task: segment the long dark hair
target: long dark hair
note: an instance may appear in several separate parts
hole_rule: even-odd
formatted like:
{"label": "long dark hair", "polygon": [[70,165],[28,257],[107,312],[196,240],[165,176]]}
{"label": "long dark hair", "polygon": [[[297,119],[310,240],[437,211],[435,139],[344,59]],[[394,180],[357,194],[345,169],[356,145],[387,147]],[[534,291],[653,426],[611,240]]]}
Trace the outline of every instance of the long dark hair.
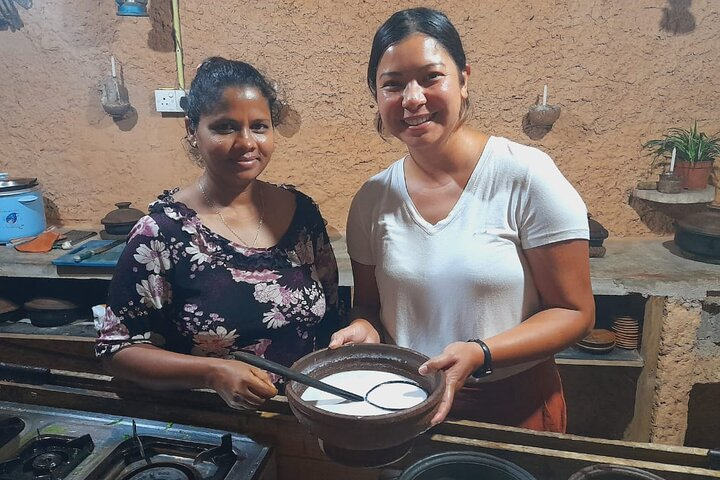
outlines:
{"label": "long dark hair", "polygon": [[182,103],[182,106],[190,120],[191,126],[196,129],[202,115],[213,112],[218,106],[225,89],[229,87],[252,87],[257,89],[267,101],[271,115],[273,126],[277,126],[280,122],[281,103],[278,99],[278,92],[274,85],[252,65],[241,61],[230,60],[220,57],[209,57],[199,65],[196,75],[191,84],[190,90]]}
{"label": "long dark hair", "polygon": [[[446,15],[440,11],[423,7],[418,7],[399,11],[395,13],[379,27],[374,36],[367,71],[367,83],[373,98],[377,99],[377,71],[380,60],[389,47],[416,33],[423,34],[436,40],[450,54],[460,73],[467,67],[466,57],[459,33]],[[460,119],[461,124],[466,120],[469,108],[469,99],[465,98],[462,104]],[[376,128],[382,136],[382,121],[378,113],[376,117]]]}

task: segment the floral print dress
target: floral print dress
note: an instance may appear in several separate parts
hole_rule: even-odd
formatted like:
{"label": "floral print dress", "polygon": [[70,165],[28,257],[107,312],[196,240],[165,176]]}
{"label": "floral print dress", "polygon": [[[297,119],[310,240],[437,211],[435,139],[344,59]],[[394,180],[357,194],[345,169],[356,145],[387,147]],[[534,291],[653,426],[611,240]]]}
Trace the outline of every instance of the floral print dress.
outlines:
{"label": "floral print dress", "polygon": [[248,351],[288,366],[313,350],[327,345],[330,336],[338,327],[338,273],[336,263],[323,220],[317,207],[309,197],[295,190],[296,211],[289,227],[276,246],[269,248],[251,248],[232,242],[208,229],[200,220],[196,212],[172,197],[176,190],[162,194],[149,208],[150,213],[138,221],[131,232],[112,279],[105,318],[96,345],[96,356],[108,356],[131,344],[148,343],[179,353],[230,359],[233,351]]}

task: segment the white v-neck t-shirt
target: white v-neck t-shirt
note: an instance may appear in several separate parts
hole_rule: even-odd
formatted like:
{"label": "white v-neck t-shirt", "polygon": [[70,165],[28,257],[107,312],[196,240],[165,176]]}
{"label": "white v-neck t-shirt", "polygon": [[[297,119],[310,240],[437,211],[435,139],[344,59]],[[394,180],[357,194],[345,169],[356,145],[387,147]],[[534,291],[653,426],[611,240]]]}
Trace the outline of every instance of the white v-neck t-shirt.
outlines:
{"label": "white v-neck t-shirt", "polygon": [[[486,339],[516,326],[541,309],[536,285],[543,277],[532,279],[523,250],[565,240],[590,238],[585,203],[558,169],[550,157],[538,149],[491,136],[461,196],[446,218],[433,225],[426,221],[416,209],[409,195],[405,180],[404,157],[367,181],[354,197],[348,218],[347,239],[349,256],[356,262],[374,266],[381,303],[380,315],[387,341],[432,356],[439,354],[450,343],[475,338]],[[496,370],[488,380],[503,378],[528,368],[536,362]]]}

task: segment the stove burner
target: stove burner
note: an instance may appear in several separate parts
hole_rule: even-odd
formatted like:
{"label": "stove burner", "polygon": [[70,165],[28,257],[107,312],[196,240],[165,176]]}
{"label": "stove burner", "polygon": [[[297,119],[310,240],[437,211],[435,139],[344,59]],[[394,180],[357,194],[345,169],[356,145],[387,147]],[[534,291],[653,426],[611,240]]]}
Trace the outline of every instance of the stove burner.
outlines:
{"label": "stove burner", "polygon": [[11,417],[0,420],[0,448],[1,448],[12,439],[15,437],[24,429],[25,425],[24,421],[18,417]]}
{"label": "stove burner", "polygon": [[61,480],[67,477],[94,449],[94,444],[89,434],[76,438],[49,436],[39,436],[27,444],[16,458],[0,464],[0,480]]}
{"label": "stove burner", "polygon": [[157,463],[143,466],[125,475],[121,480],[203,480],[201,474],[194,468],[182,464],[168,463]]}
{"label": "stove burner", "polygon": [[34,473],[38,475],[48,474],[62,464],[68,461],[68,453],[65,451],[54,451],[52,452],[46,452],[38,454],[37,456],[31,459],[31,466]]}

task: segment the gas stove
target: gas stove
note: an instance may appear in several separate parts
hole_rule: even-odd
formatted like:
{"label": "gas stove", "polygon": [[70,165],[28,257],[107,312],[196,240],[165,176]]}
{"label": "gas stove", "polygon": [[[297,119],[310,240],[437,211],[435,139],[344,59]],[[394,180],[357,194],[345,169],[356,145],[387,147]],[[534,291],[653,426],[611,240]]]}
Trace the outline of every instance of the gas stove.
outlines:
{"label": "gas stove", "polygon": [[270,449],[255,442],[245,436],[208,429],[140,419],[121,418],[108,415],[5,402],[0,402],[0,480],[268,480],[275,475],[268,466],[271,456]]}

